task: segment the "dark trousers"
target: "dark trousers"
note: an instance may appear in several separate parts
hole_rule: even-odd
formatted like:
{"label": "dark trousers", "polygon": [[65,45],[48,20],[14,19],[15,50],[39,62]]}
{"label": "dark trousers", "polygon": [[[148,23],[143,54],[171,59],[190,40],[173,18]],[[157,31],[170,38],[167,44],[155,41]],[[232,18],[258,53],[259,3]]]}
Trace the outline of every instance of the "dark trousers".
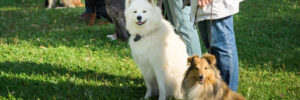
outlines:
{"label": "dark trousers", "polygon": [[110,21],[111,21],[111,20],[107,13],[106,9],[105,0],[85,0],[85,3],[86,13],[90,13],[94,12],[95,9],[96,13],[96,17],[99,19],[104,18]]}

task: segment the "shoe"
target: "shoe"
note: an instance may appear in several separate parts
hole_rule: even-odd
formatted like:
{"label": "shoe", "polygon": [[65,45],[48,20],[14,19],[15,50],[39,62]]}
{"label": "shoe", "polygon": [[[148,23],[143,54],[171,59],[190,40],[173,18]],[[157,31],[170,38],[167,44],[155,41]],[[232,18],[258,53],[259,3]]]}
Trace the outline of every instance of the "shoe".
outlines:
{"label": "shoe", "polygon": [[117,38],[117,36],[115,32],[114,34],[108,35],[106,37],[111,39],[112,40],[116,40]]}
{"label": "shoe", "polygon": [[78,20],[81,21],[87,21],[89,18],[88,13],[85,12],[81,14]]}

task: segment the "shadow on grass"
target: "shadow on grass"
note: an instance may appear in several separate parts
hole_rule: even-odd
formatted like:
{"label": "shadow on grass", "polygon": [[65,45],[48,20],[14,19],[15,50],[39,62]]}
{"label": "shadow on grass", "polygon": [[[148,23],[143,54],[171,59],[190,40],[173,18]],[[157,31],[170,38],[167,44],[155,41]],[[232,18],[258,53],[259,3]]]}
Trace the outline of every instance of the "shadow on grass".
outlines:
{"label": "shadow on grass", "polygon": [[[0,77],[0,91],[2,91],[0,95],[6,97],[10,97],[10,94],[17,98],[30,99],[38,99],[36,98],[45,99],[91,99],[110,100],[127,99],[129,100],[138,99],[143,96],[145,90],[142,79],[133,78],[121,76],[117,76],[106,73],[99,73],[92,70],[86,69],[76,69],[79,71],[73,71],[63,67],[49,64],[39,64],[28,62],[4,62],[0,64],[0,74],[2,74]],[[89,81],[95,81],[98,82],[90,85]],[[85,80],[88,82],[82,82],[77,79]],[[61,77],[67,77],[65,80]]]}

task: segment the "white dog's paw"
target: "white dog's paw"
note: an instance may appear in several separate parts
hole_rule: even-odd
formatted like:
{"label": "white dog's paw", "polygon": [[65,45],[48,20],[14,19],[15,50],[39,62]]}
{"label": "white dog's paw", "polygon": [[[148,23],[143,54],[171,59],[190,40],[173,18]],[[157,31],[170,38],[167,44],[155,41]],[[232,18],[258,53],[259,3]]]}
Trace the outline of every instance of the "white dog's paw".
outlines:
{"label": "white dog's paw", "polygon": [[152,95],[152,91],[148,91],[147,89],[146,95],[145,93],[144,99],[149,99]]}
{"label": "white dog's paw", "polygon": [[167,97],[165,96],[159,96],[159,99],[157,100],[167,100]]}
{"label": "white dog's paw", "polygon": [[150,98],[145,99],[145,98],[142,97],[138,100],[150,100]]}

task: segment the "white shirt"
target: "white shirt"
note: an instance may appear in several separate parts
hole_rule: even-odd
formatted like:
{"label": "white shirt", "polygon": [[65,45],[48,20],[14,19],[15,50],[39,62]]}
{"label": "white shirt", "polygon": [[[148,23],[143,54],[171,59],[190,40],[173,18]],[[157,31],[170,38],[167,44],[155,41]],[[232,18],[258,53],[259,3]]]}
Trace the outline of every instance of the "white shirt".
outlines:
{"label": "white shirt", "polygon": [[235,14],[239,12],[239,3],[244,0],[212,0],[213,3],[212,14],[211,13],[211,2],[209,5],[202,7],[204,8],[199,7],[198,10],[197,17],[195,20],[195,15],[197,10],[198,0],[191,0],[191,21],[194,22],[198,22],[204,20],[209,20],[211,15],[212,15],[212,19],[218,19],[222,18]]}

